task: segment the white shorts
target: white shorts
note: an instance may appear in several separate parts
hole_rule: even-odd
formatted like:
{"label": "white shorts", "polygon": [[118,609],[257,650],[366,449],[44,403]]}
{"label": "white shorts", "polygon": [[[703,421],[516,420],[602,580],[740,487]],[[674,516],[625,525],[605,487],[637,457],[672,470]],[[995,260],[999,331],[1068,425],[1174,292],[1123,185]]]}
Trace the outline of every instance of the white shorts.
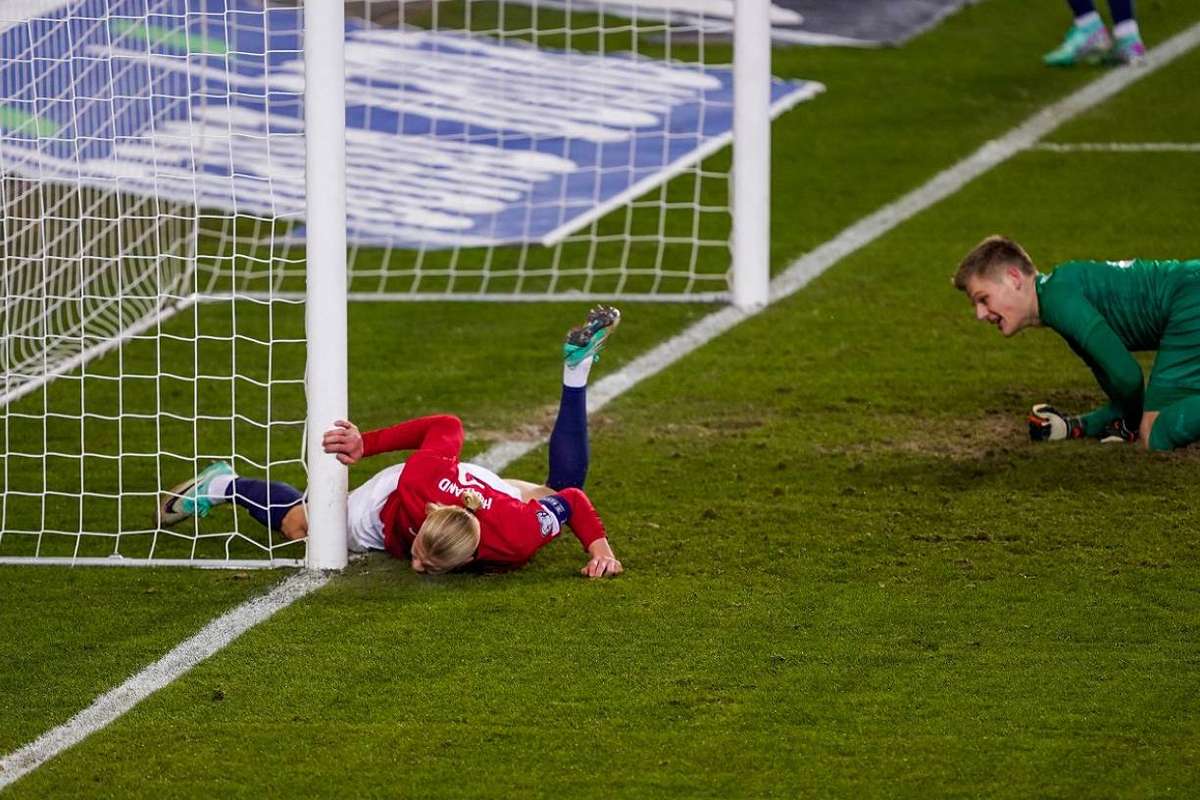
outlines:
{"label": "white shorts", "polygon": [[400,463],[384,469],[349,494],[347,507],[348,515],[348,546],[351,552],[360,552],[385,549],[384,540],[384,528],[380,514],[388,498],[396,489],[404,464]]}
{"label": "white shorts", "polygon": [[[348,547],[353,552],[362,552],[385,549],[384,538],[384,526],[380,514],[390,495],[395,491],[404,467],[402,463],[385,468],[350,493],[348,500]],[[459,463],[459,480],[462,485],[482,484],[517,499],[521,497],[520,491],[487,468],[475,464]]]}

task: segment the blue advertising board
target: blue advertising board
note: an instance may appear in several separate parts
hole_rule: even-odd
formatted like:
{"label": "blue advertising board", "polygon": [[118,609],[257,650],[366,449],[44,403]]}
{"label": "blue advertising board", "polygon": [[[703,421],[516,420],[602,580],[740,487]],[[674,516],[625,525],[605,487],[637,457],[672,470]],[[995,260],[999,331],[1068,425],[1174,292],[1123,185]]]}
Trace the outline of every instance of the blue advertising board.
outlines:
{"label": "blue advertising board", "polygon": [[[437,248],[518,243],[553,243],[730,143],[733,120],[731,68],[651,60],[633,55],[601,55],[537,48],[523,42],[409,28],[386,28],[350,19],[346,39],[348,235],[354,243],[409,248]],[[304,211],[302,11],[239,0],[82,0],[0,31],[0,172],[161,197],[224,213],[301,221]],[[774,115],[823,90],[817,82],[772,80],[771,97]]]}

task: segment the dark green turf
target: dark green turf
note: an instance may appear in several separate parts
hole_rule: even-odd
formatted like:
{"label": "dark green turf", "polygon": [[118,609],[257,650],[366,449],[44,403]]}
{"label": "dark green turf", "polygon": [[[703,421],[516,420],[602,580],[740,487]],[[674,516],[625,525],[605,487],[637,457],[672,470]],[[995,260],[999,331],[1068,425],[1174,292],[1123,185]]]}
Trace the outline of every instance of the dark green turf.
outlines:
{"label": "dark green turf", "polygon": [[278,571],[219,572],[177,569],[76,569],[0,566],[0,685],[0,753],[8,753],[76,714],[96,697],[160,657],[215,617],[281,579]]}
{"label": "dark green turf", "polygon": [[1048,141],[1067,142],[1196,142],[1200,128],[1200,104],[1180,99],[1181,89],[1200,81],[1200,54],[1194,51],[1181,57],[1168,70],[1144,80],[1105,103],[1066,125],[1050,137]]}
{"label": "dark green turf", "polygon": [[[777,797],[1188,797],[1200,794],[1200,569],[1193,451],[1164,455],[1088,442],[1035,446],[1024,439],[1022,413],[1046,399],[1074,412],[1101,400],[1087,369],[1050,333],[1035,330],[1008,342],[972,319],[967,302],[948,285],[956,260],[984,234],[1003,230],[1023,240],[1040,265],[1075,256],[1194,255],[1195,155],[1022,155],[845,261],[802,292],[741,326],[620,399],[597,419],[590,487],[629,571],[620,580],[590,584],[573,576],[583,557],[572,541],[554,543],[525,571],[505,577],[416,579],[402,563],[376,557],[256,630],[112,726],[13,786],[12,796]],[[1058,4],[994,1],[968,10],[906,50],[862,53],[800,51],[777,60],[831,84],[831,94],[777,128],[776,260],[781,263],[907,189],[1095,73],[1043,71],[1036,58],[1061,35]],[[506,424],[552,399],[554,376],[530,354],[530,387],[517,375],[513,337],[559,326],[543,309],[467,310],[493,324],[473,359],[505,358],[505,392],[461,396],[472,369],[427,389],[356,386],[354,405],[380,421],[391,404],[463,409],[469,423]],[[1115,124],[1107,104],[1063,131],[1064,140],[1194,140],[1189,115],[1162,111],[1189,102],[1195,54],[1112,101],[1124,110]],[[1149,41],[1198,18],[1195,9],[1147,3],[1142,11]],[[427,365],[414,355],[444,350],[435,337],[397,336],[394,358],[408,380]],[[513,474],[540,475],[543,452],[514,464]],[[626,358],[637,344],[623,329],[611,355]],[[19,618],[37,621],[36,592],[12,602],[29,605]],[[632,306],[626,326],[661,311]]]}

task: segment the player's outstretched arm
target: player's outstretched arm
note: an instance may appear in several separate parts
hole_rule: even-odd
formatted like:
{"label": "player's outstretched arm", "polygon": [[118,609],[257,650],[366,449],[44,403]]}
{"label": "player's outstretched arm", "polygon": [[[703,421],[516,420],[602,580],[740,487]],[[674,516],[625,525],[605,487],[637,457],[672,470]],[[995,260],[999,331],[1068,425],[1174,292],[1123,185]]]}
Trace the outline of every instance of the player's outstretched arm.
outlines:
{"label": "player's outstretched arm", "polygon": [[[588,578],[611,577],[623,573],[623,566],[613,553],[603,524],[588,496],[578,487],[568,487],[533,501],[522,502],[514,500],[494,506],[490,515],[498,524],[498,537],[504,540],[503,546],[511,553],[512,563],[517,566],[524,564],[539,549],[558,536],[564,526],[570,529],[588,555],[588,562],[579,572]],[[493,541],[493,550],[499,543]]]}
{"label": "player's outstretched arm", "polygon": [[581,574],[589,578],[610,577],[620,574],[623,570],[623,565],[616,558],[608,541],[606,532],[597,512],[587,495],[580,488],[565,488],[552,498],[560,503],[544,502],[550,510],[561,504],[567,506],[568,512],[566,522],[589,555],[589,561],[581,570]]}
{"label": "player's outstretched arm", "polygon": [[352,465],[362,458],[364,452],[363,439],[358,428],[351,422],[347,420],[337,420],[332,428],[325,432],[322,443],[324,452],[335,455],[341,464]]}
{"label": "player's outstretched arm", "polygon": [[390,452],[405,450],[418,450],[442,457],[457,458],[464,442],[464,433],[461,421],[458,417],[446,414],[435,414],[406,421],[386,428],[369,431],[362,435],[364,457]]}

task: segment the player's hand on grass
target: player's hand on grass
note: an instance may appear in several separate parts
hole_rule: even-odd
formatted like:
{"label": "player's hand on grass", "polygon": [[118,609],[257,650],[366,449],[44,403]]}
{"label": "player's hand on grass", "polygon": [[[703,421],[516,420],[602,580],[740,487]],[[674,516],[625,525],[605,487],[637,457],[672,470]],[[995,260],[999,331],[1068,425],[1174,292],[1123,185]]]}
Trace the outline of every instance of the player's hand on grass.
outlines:
{"label": "player's hand on grass", "polygon": [[1067,439],[1081,438],[1085,435],[1081,418],[1066,415],[1058,411],[1048,404],[1039,404],[1034,406],[1028,417],[1029,434],[1031,441],[1057,441]]}
{"label": "player's hand on grass", "polygon": [[624,571],[620,561],[614,557],[595,557],[590,560],[586,566],[581,569],[581,574],[590,578],[613,577]]}
{"label": "player's hand on grass", "polygon": [[587,565],[580,570],[581,574],[589,578],[613,577],[624,571],[621,563],[615,556],[606,539],[599,539],[589,546],[588,551],[591,557]]}
{"label": "player's hand on grass", "polygon": [[341,464],[351,465],[363,458],[363,441],[360,431],[353,423],[346,420],[337,420],[332,428],[325,432],[323,439],[323,448],[326,453],[335,454]]}
{"label": "player's hand on grass", "polygon": [[1101,443],[1133,443],[1139,440],[1139,430],[1129,428],[1123,419],[1119,419],[1106,425],[1100,437]]}

